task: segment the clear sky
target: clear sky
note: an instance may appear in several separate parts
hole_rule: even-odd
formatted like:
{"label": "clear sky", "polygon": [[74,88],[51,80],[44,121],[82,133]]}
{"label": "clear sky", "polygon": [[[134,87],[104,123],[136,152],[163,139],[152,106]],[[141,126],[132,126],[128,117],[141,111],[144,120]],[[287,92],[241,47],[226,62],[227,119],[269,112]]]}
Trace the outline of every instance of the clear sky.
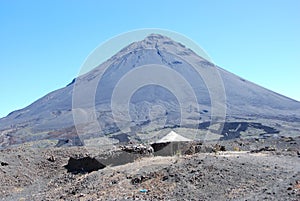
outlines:
{"label": "clear sky", "polygon": [[249,1],[233,0],[220,1],[214,0],[200,1],[153,0],[101,1],[97,0],[75,1],[70,0],[32,1],[17,1],[1,0],[0,5],[0,99],[0,117],[6,116],[11,111],[23,108],[39,98],[54,90],[65,86],[79,73],[80,67],[90,52],[100,44],[114,36],[131,30],[145,28],[158,28],[167,29],[181,33],[194,41],[205,50],[215,63],[223,68],[262,86],[300,101],[300,1],[296,0],[266,0],[262,1],[254,0]]}

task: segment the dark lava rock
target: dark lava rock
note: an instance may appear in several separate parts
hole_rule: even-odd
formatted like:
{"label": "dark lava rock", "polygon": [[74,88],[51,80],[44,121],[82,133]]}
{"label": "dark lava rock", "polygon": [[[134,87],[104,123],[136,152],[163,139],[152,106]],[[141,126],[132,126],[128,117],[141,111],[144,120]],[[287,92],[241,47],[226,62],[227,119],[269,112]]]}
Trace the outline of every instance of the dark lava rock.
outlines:
{"label": "dark lava rock", "polygon": [[3,162],[1,162],[1,166],[7,166],[8,164],[9,163]]}
{"label": "dark lava rock", "polygon": [[257,153],[265,151],[276,151],[276,149],[268,146],[258,149],[249,151],[251,152],[249,153]]}
{"label": "dark lava rock", "polygon": [[51,156],[47,159],[47,160],[51,162],[55,162],[55,159],[53,155]]}
{"label": "dark lava rock", "polygon": [[96,159],[95,158],[87,157],[76,159],[72,157],[70,157],[70,158],[67,165],[65,167],[68,171],[69,172],[76,173],[88,173],[102,169],[106,167],[106,166],[101,163]]}

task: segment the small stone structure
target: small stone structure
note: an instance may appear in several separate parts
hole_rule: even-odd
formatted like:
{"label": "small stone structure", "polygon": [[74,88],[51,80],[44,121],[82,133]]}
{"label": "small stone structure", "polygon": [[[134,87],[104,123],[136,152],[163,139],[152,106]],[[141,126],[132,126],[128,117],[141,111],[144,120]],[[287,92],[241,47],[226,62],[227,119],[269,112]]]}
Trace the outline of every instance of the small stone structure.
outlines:
{"label": "small stone structure", "polygon": [[159,140],[154,143],[151,144],[154,150],[154,155],[161,156],[172,156],[178,154],[184,154],[183,151],[184,150],[188,147],[186,146],[192,142],[193,141],[180,135],[173,131],[171,131],[171,132]]}

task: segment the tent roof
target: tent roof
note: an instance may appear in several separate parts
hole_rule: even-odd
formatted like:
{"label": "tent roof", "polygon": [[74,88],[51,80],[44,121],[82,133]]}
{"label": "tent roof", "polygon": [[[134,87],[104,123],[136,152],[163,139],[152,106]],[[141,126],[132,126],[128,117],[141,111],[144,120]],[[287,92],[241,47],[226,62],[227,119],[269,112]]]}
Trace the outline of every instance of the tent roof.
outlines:
{"label": "tent roof", "polygon": [[192,140],[184,137],[180,135],[173,131],[171,131],[171,132],[156,142],[157,143],[175,142],[189,141],[193,141]]}

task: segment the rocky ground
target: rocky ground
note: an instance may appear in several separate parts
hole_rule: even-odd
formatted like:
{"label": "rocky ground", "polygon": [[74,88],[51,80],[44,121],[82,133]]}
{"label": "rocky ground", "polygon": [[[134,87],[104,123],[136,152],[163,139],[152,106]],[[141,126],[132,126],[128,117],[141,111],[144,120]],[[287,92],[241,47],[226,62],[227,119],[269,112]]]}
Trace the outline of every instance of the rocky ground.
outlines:
{"label": "rocky ground", "polygon": [[[96,157],[101,163],[101,156],[96,156],[97,150],[92,154],[90,150],[83,147],[77,147],[34,149],[22,146],[15,148],[1,150],[0,161],[0,178],[1,182],[0,193],[0,200],[300,200],[300,155],[299,151],[300,137],[279,137],[267,139],[234,140],[205,143],[191,143],[187,150],[194,150],[180,153],[174,156],[135,156],[128,161],[115,166],[108,165],[104,168],[94,171],[69,171],[66,167],[71,157],[77,159],[81,158]],[[121,161],[125,156],[114,150],[110,155],[117,155]],[[201,147],[195,150],[195,146]]]}

